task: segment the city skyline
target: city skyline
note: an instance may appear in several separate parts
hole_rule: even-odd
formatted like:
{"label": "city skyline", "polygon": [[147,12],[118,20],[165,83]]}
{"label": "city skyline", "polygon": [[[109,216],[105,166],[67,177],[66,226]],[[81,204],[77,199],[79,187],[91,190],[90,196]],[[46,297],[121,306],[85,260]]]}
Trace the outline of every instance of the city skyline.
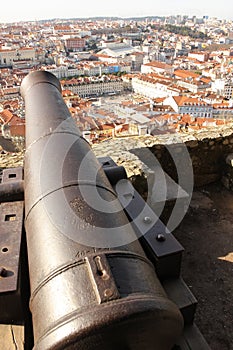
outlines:
{"label": "city skyline", "polygon": [[63,19],[68,18],[80,18],[97,17],[101,16],[106,17],[120,17],[125,18],[129,17],[160,16],[181,15],[196,16],[200,18],[204,16],[215,17],[222,19],[233,20],[233,3],[229,0],[223,0],[221,4],[207,0],[204,2],[200,0],[191,3],[191,4],[183,0],[175,0],[177,1],[167,0],[165,3],[160,0],[156,2],[152,0],[144,0],[143,3],[137,2],[130,0],[126,2],[122,0],[114,2],[103,0],[97,4],[95,0],[90,0],[81,4],[76,1],[72,0],[69,1],[68,6],[64,3],[45,2],[45,0],[41,0],[36,7],[34,2],[28,2],[28,0],[22,0],[20,1],[12,0],[9,4],[5,3],[0,14],[0,23],[7,23],[25,21],[30,21],[59,18]]}

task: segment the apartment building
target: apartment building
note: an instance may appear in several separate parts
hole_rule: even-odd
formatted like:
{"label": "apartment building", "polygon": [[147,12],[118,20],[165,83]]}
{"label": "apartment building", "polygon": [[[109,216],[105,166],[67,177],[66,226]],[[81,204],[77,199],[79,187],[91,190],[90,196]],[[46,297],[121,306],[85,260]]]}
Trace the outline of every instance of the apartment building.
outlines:
{"label": "apartment building", "polygon": [[220,77],[222,78],[218,78],[213,81],[211,87],[212,91],[222,95],[225,98],[229,100],[233,98],[233,80],[232,78]]}
{"label": "apartment building", "polygon": [[227,106],[223,104],[214,104],[213,107],[213,118],[220,119],[228,120],[232,120],[233,118],[233,106]]}
{"label": "apartment building", "polygon": [[211,87],[210,83],[202,81],[185,81],[179,80],[178,82],[177,80],[177,85],[182,87],[188,90],[193,93],[197,93],[203,91]]}
{"label": "apartment building", "polygon": [[24,47],[26,48],[12,49],[6,49],[0,50],[0,65],[3,66],[10,66],[14,64],[14,62],[26,60],[27,61],[34,61],[35,59],[35,49],[33,48],[28,48]]}
{"label": "apartment building", "polygon": [[196,93],[201,91],[205,91],[207,89],[211,88],[211,80],[210,78],[201,76],[201,75],[188,70],[184,70],[176,69],[178,70],[174,70],[174,77],[176,80],[176,84],[181,87],[185,88],[191,92]]}
{"label": "apartment building", "polygon": [[112,74],[120,72],[129,73],[131,70],[131,65],[122,63],[118,64],[109,64],[106,62],[100,62],[96,61],[96,62],[85,61],[74,65],[75,64],[70,65],[66,65],[56,66],[57,65],[49,66],[45,66],[42,68],[52,73],[59,79],[72,77],[85,76],[100,76],[106,74]]}
{"label": "apartment building", "polygon": [[119,78],[115,78],[117,79],[113,79],[106,81],[96,81],[84,82],[86,81],[78,82],[77,80],[76,84],[72,79],[72,82],[67,81],[62,83],[62,84],[65,89],[69,89],[69,90],[83,98],[93,96],[100,96],[106,94],[117,94],[121,93],[124,89],[124,85],[122,80]]}
{"label": "apartment building", "polygon": [[85,47],[85,39],[77,37],[75,38],[69,38],[65,40],[65,45],[67,50],[70,51],[74,52],[79,51],[83,51],[83,50]]}
{"label": "apartment building", "polygon": [[233,98],[233,81],[227,81],[225,84],[223,94],[225,98],[229,100]]}
{"label": "apartment building", "polygon": [[181,114],[188,114],[194,117],[197,117],[212,118],[213,114],[213,106],[195,97],[179,96],[171,96],[164,100],[164,104],[169,105],[173,108],[176,113]]}
{"label": "apartment building", "polygon": [[154,77],[151,75],[139,75],[132,78],[132,89],[134,92],[142,95],[149,98],[156,98],[172,96],[177,96],[181,93],[179,88],[174,86],[173,82],[169,79],[168,79],[161,77],[156,76]]}
{"label": "apartment building", "polygon": [[64,66],[58,66],[60,67],[54,66],[51,67],[45,66],[44,69],[50,72],[55,75],[58,79],[67,78],[84,75],[85,72],[83,68]]}
{"label": "apartment building", "polygon": [[141,68],[141,73],[146,73],[144,74],[152,73],[161,74],[165,74],[165,73],[170,75],[173,74],[174,68],[170,65],[167,64],[163,62],[157,61],[153,61],[142,65]]}
{"label": "apartment building", "polygon": [[200,51],[202,52],[190,52],[188,53],[188,57],[193,58],[199,61],[200,62],[206,62],[209,58],[209,53],[204,51]]}
{"label": "apartment building", "polygon": [[141,67],[143,63],[143,61],[145,54],[142,52],[135,52],[130,55],[132,59],[131,65],[132,67],[132,71],[141,71]]}

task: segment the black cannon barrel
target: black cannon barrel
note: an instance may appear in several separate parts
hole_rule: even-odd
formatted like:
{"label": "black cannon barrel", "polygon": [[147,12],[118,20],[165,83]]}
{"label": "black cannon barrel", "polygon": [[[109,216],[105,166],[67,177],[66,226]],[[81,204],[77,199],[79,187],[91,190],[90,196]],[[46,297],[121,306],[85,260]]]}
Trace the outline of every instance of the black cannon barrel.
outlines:
{"label": "black cannon barrel", "polygon": [[25,224],[27,240],[31,292],[30,307],[32,314],[34,338],[34,349],[39,350],[56,349],[103,350],[118,349],[170,349],[182,331],[183,319],[177,307],[167,297],[157,277],[153,266],[146,256],[105,174],[87,141],[82,137],[62,97],[60,83],[54,75],[45,71],[34,71],[24,78],[21,87],[21,93],[25,101],[26,115],[26,148],[24,169],[25,193]]}

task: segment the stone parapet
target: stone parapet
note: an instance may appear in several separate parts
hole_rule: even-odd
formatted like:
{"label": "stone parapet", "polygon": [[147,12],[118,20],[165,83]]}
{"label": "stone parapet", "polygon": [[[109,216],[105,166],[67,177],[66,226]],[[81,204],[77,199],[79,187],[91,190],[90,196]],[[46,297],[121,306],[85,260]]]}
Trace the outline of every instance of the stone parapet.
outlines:
{"label": "stone parapet", "polygon": [[[184,153],[184,149],[188,150],[194,177],[194,186],[198,187],[203,185],[220,179],[223,174],[226,163],[226,157],[233,152],[233,125],[204,129],[198,132],[169,134],[153,136],[148,135],[144,136],[118,138],[114,138],[101,143],[92,145],[92,148],[97,157],[110,156],[117,164],[125,167],[127,174],[129,178],[146,177],[151,174],[151,167],[159,166],[175,181],[177,181],[177,159],[181,164],[179,165],[182,169],[182,156]],[[23,166],[24,151],[18,152],[6,152],[0,149],[0,168],[20,166]],[[185,163],[183,171],[187,171]],[[174,157],[175,155],[176,161],[174,162]]]}
{"label": "stone parapet", "polygon": [[[144,136],[128,138],[112,139],[92,146],[97,157],[105,155],[111,157],[117,164],[125,167],[128,177],[143,176],[147,176],[150,172],[151,166],[161,165],[164,171],[177,182],[177,164],[174,164],[174,157],[182,162],[182,157],[184,153],[184,149],[188,150],[194,177],[194,186],[198,187],[217,180],[221,178],[226,158],[228,154],[233,152],[233,126],[221,126],[221,127],[204,129],[198,132],[160,135],[156,136]],[[182,164],[179,164],[180,168],[182,168]],[[184,164],[184,172],[185,168],[186,164]]]}

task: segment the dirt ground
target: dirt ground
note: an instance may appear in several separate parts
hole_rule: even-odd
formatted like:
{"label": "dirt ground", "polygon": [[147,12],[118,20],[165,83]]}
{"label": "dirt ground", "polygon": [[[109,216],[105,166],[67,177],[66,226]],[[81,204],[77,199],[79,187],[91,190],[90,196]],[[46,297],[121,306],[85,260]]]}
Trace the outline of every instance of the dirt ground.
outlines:
{"label": "dirt ground", "polygon": [[185,249],[182,262],[182,276],[198,301],[198,305],[195,317],[195,322],[207,341],[212,350],[233,350],[233,192],[228,191],[220,184],[215,183],[194,191],[190,207],[185,217],[180,225],[173,233]]}

